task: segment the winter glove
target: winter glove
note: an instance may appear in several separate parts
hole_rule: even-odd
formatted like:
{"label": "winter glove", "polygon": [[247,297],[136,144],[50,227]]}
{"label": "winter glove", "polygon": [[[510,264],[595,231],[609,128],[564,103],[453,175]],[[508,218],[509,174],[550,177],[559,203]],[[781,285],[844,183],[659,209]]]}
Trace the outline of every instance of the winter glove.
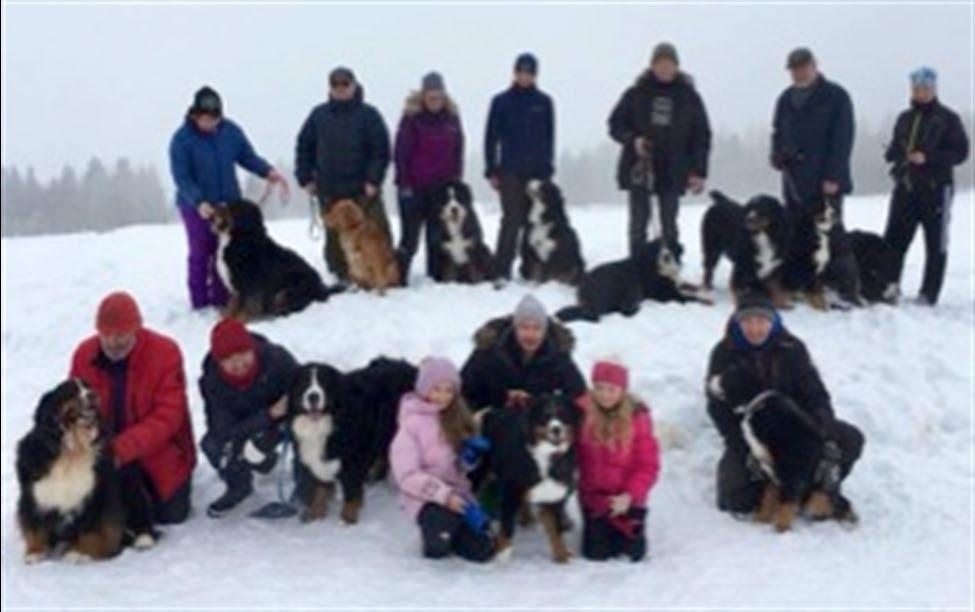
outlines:
{"label": "winter glove", "polygon": [[475,501],[472,500],[467,502],[462,515],[464,520],[475,533],[483,534],[488,532],[490,525],[490,519],[488,515],[480,505]]}
{"label": "winter glove", "polygon": [[465,473],[470,472],[478,467],[484,454],[490,449],[490,442],[485,436],[472,436],[462,440],[460,451],[458,455],[460,467]]}
{"label": "winter glove", "polygon": [[620,516],[626,513],[630,509],[632,502],[630,495],[626,492],[610,497],[610,516]]}

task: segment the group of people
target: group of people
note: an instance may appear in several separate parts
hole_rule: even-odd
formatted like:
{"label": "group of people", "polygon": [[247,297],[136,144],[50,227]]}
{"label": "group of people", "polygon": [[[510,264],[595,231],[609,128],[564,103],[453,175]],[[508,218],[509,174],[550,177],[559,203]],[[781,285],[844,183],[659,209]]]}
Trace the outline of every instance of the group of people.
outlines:
{"label": "group of people", "polygon": [[[443,357],[421,361],[414,390],[400,398],[398,429],[388,457],[404,510],[419,528],[425,556],[435,558],[453,554],[483,562],[496,552],[491,533],[476,528],[469,517],[481,510],[468,473],[476,466],[468,450],[479,429],[473,414],[487,409],[504,418],[514,418],[538,395],[557,392],[574,400],[580,423],[575,437],[579,501],[583,518],[581,550],[586,559],[605,559],[622,555],[636,561],[646,554],[645,522],[650,494],[660,471],[660,454],[648,405],[631,393],[628,368],[608,360],[595,363],[588,384],[573,359],[574,340],[571,331],[549,315],[536,297],[526,294],[510,315],[490,320],[475,332],[474,349],[460,369]],[[126,292],[108,294],[98,306],[95,335],[82,341],[72,357],[70,375],[86,381],[99,396],[103,420],[111,433],[113,457],[125,476],[122,484],[151,500],[154,520],[159,524],[181,523],[190,516],[192,480],[197,461],[196,439],[192,429],[182,354],[176,341],[145,327],[136,300]],[[274,470],[287,423],[289,387],[298,364],[287,349],[248,329],[236,319],[223,319],[213,327],[198,381],[208,428],[199,442],[204,455],[227,488],[206,510],[209,517],[222,517],[251,494],[254,474]],[[746,381],[756,390],[775,390],[789,396],[824,433],[833,452],[824,454],[824,469],[834,469],[845,479],[861,452],[865,440],[856,428],[836,418],[824,385],[803,343],[786,329],[770,301],[758,294],[746,296],[728,322],[726,333],[712,351],[707,376]],[[717,508],[740,515],[755,512],[766,477],[751,457],[739,425],[742,416],[722,393],[706,382],[707,410],[726,447],[717,467]],[[833,501],[836,511],[854,517],[852,507],[836,486]]]}
{"label": "group of people", "polygon": [[[430,195],[445,183],[463,179],[465,139],[457,104],[449,96],[443,77],[434,71],[422,77],[420,89],[408,96],[392,145],[382,114],[364,100],[364,89],[351,69],[339,66],[329,73],[328,100],[313,109],[299,130],[295,156],[295,179],[325,209],[337,199],[356,198],[367,214],[391,236],[381,191],[392,157],[401,228],[396,255],[405,280],[425,227],[429,248],[438,226]],[[648,69],[623,94],[608,118],[609,134],[621,147],[617,176],[618,186],[629,193],[628,241],[631,254],[645,241],[655,198],[661,237],[678,257],[682,251],[677,224],[680,197],[687,191],[700,194],[707,178],[711,136],[706,107],[689,74],[682,70],[675,45],[664,42],[654,48]],[[895,181],[884,238],[903,259],[919,224],[924,230],[927,257],[919,300],[932,305],[937,301],[944,275],[954,167],[967,159],[969,143],[961,118],[937,99],[937,75],[933,69],[922,68],[910,73],[911,107],[898,118],[885,157]],[[770,163],[781,175],[783,198],[793,219],[808,217],[817,202],[829,197],[841,212],[843,196],[853,190],[850,162],[855,130],[852,100],[842,86],[824,77],[809,49],[797,48],[786,59],[792,82],[777,98],[772,124]],[[224,116],[221,97],[211,87],[201,88],[171,142],[170,153],[177,202],[189,239],[189,287],[193,308],[225,304],[227,297],[215,267],[216,242],[206,223],[215,206],[240,198],[235,165],[277,184],[287,182],[284,176],[256,153],[239,126]],[[491,276],[503,284],[510,276],[520,233],[526,225],[530,202],[525,190],[528,180],[550,180],[555,171],[555,113],[552,99],[537,86],[539,66],[536,56],[526,52],[516,57],[511,85],[491,100],[484,137],[485,176],[500,197],[502,215]],[[343,280],[347,271],[336,234],[326,232],[325,260],[330,271]]]}

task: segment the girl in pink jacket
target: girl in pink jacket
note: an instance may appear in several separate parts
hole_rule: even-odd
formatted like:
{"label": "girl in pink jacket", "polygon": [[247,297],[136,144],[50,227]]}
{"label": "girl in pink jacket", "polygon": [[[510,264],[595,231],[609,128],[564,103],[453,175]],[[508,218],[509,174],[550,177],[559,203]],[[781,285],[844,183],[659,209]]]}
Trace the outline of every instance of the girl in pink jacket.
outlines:
{"label": "girl in pink jacket", "polygon": [[633,561],[641,560],[646,554],[645,522],[648,493],[657,480],[660,467],[659,448],[654,435],[650,412],[645,406],[628,393],[628,370],[621,365],[604,361],[595,363],[591,376],[593,389],[577,401],[582,413],[582,423],[576,443],[579,474],[579,496],[584,519],[582,553],[587,559],[602,560],[624,554]]}
{"label": "girl in pink jacket", "polygon": [[487,561],[494,555],[494,542],[487,529],[487,521],[471,491],[471,484],[465,473],[477,463],[478,445],[472,442],[475,429],[471,414],[459,393],[460,379],[455,366],[447,359],[428,358],[420,366],[415,391],[404,395],[400,402],[398,430],[390,449],[390,462],[393,475],[399,489],[401,506],[420,526],[424,557],[441,558],[452,553],[472,561]]}

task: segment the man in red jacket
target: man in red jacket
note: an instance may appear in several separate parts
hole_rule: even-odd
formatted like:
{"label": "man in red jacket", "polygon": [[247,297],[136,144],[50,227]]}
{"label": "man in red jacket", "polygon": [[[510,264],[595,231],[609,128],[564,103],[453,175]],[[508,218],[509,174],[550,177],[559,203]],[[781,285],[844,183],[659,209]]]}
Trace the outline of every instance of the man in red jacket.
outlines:
{"label": "man in red jacket", "polygon": [[132,487],[132,474],[136,474],[151,498],[154,521],[159,524],[181,523],[187,518],[190,508],[192,470],[196,463],[196,452],[189,413],[181,350],[172,339],[143,327],[139,309],[132,296],[124,292],[114,292],[105,297],[99,307],[96,320],[97,334],[83,341],[73,354],[70,376],[84,379],[98,394],[103,418],[113,433],[112,449],[116,464],[129,476],[122,479],[125,487]]}

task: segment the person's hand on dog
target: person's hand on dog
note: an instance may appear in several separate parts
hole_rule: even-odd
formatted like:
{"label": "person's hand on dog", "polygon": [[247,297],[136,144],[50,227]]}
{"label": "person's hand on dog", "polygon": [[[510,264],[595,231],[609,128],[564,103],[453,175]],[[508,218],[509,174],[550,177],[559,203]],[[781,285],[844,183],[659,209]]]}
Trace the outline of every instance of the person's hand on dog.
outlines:
{"label": "person's hand on dog", "polygon": [[215,209],[211,203],[204,201],[199,204],[197,208],[198,213],[201,218],[208,220],[214,215]]}
{"label": "person's hand on dog", "polygon": [[832,196],[838,194],[839,190],[838,182],[827,180],[822,183],[822,190],[825,195]]}
{"label": "person's hand on dog", "polygon": [[628,512],[631,506],[632,502],[630,495],[626,492],[610,497],[610,516],[619,516]]}
{"label": "person's hand on dog", "polygon": [[926,155],[921,151],[912,151],[908,156],[908,161],[915,165],[922,165],[926,163]]}
{"label": "person's hand on dog", "polygon": [[451,493],[447,500],[446,506],[452,511],[459,514],[462,514],[467,504],[463,497],[456,493]]}
{"label": "person's hand on dog", "polygon": [[514,389],[507,392],[506,406],[516,408],[524,408],[527,404],[530,398],[530,394],[526,391],[521,389]]}
{"label": "person's hand on dog", "polygon": [[268,414],[272,420],[277,420],[283,418],[287,413],[287,395],[284,395],[268,408]]}

